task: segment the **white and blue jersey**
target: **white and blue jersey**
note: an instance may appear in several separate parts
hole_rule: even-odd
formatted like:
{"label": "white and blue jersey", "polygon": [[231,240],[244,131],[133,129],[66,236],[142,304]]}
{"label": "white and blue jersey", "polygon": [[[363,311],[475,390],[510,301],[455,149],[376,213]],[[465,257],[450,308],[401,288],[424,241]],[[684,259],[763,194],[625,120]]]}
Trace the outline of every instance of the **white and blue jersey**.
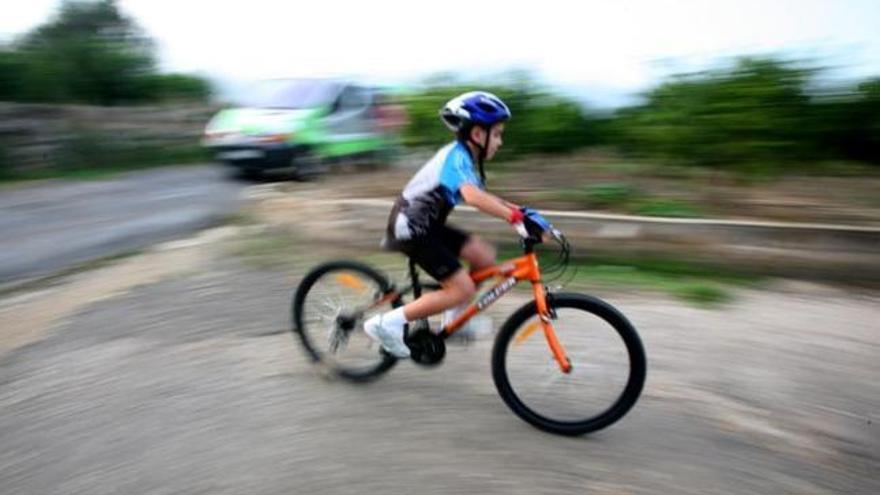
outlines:
{"label": "white and blue jersey", "polygon": [[419,170],[406,186],[395,204],[389,219],[388,234],[390,239],[397,242],[422,239],[445,224],[448,215],[456,205],[463,201],[460,190],[463,185],[472,184],[482,189],[484,186],[476,170],[469,150],[463,143],[456,141],[443,147]]}

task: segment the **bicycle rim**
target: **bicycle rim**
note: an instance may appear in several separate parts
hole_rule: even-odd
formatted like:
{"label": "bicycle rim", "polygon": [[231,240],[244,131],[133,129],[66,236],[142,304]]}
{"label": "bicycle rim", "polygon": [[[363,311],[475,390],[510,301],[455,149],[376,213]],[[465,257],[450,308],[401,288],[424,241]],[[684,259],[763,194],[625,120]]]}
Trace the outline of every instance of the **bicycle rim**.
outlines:
{"label": "bicycle rim", "polygon": [[[338,262],[321,266],[309,274],[302,282],[294,301],[294,326],[310,356],[326,368],[343,377],[356,380],[370,379],[389,368],[396,360],[385,352],[363,332],[363,322],[369,317],[399,305],[400,301],[392,301],[360,313],[357,309],[369,307],[384,295],[388,285],[384,277],[367,266],[352,262]],[[357,314],[349,323],[345,325],[346,316]]]}
{"label": "bicycle rim", "polygon": [[555,317],[553,324],[557,337],[563,346],[572,366],[570,373],[563,373],[550,351],[533,304],[515,313],[500,332],[493,358],[494,377],[500,393],[511,409],[528,422],[547,431],[564,434],[581,434],[603,428],[622,417],[634,404],[642,388],[645,372],[644,352],[637,335],[625,318],[605,303],[585,296],[562,296],[554,296]]}

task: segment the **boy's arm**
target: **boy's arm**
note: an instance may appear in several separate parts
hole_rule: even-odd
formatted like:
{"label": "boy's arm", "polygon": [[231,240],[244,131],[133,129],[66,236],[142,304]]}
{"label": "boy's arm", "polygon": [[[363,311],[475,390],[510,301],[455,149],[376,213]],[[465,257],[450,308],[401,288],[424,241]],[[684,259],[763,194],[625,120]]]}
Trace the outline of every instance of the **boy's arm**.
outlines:
{"label": "boy's arm", "polygon": [[516,204],[502,199],[501,201],[507,206],[510,208],[519,210],[521,207],[521,206]]}
{"label": "boy's arm", "polygon": [[468,205],[472,206],[485,213],[502,219],[509,222],[514,211],[519,211],[519,207],[483,190],[476,186],[471,184],[466,184],[461,187],[460,192],[463,198]]}

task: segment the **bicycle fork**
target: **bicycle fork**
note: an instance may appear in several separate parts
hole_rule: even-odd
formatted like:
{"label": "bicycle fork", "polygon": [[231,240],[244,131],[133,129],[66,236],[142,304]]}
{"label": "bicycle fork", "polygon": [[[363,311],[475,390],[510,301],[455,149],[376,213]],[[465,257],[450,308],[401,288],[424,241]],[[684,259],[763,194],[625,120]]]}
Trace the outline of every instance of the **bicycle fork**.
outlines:
{"label": "bicycle fork", "polygon": [[555,312],[547,305],[548,294],[543,285],[539,282],[532,282],[534,296],[536,303],[539,320],[546,339],[554,358],[559,366],[561,371],[566,374],[570,373],[572,369],[572,365],[561,343],[557,337],[555,330],[552,324],[552,319],[555,319]]}
{"label": "bicycle fork", "polygon": [[[555,312],[548,306],[547,301],[548,296],[543,285],[538,281],[531,280],[540,324],[551,352],[561,371],[566,374],[570,373],[572,369],[571,363],[565,352],[564,348],[557,337],[551,321],[555,318]],[[446,338],[457,330],[469,319],[489,306],[514,287],[520,279],[515,274],[503,279],[484,294],[477,301],[466,308],[463,313],[446,327],[442,329],[441,335]],[[539,327],[535,324],[534,328],[528,327],[517,340],[521,341],[525,339]]]}

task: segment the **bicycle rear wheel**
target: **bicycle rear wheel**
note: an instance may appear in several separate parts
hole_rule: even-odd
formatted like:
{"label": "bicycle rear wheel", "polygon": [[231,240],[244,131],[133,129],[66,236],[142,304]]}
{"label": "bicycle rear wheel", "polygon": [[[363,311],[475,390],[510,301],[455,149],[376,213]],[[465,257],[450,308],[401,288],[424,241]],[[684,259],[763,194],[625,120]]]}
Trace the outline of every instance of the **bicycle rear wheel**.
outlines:
{"label": "bicycle rear wheel", "polygon": [[376,378],[391,368],[398,361],[372,341],[363,330],[363,323],[369,316],[403,305],[400,296],[377,305],[390,290],[391,285],[385,276],[367,265],[352,261],[337,261],[320,265],[307,274],[298,287],[294,296],[292,306],[293,331],[299,338],[308,355],[314,362],[323,366],[332,375],[355,381],[367,381]]}
{"label": "bicycle rear wheel", "polygon": [[535,303],[525,305],[512,315],[500,330],[494,345],[492,363],[494,382],[503,400],[520,418],[543,430],[562,435],[579,435],[605,428],[621,418],[633,407],[642,390],[646,372],[646,360],[642,344],[633,326],[620,312],[601,300],[580,294],[554,294],[547,302],[557,317],[551,322],[572,366],[570,373],[563,373],[553,357],[540,324]]}

